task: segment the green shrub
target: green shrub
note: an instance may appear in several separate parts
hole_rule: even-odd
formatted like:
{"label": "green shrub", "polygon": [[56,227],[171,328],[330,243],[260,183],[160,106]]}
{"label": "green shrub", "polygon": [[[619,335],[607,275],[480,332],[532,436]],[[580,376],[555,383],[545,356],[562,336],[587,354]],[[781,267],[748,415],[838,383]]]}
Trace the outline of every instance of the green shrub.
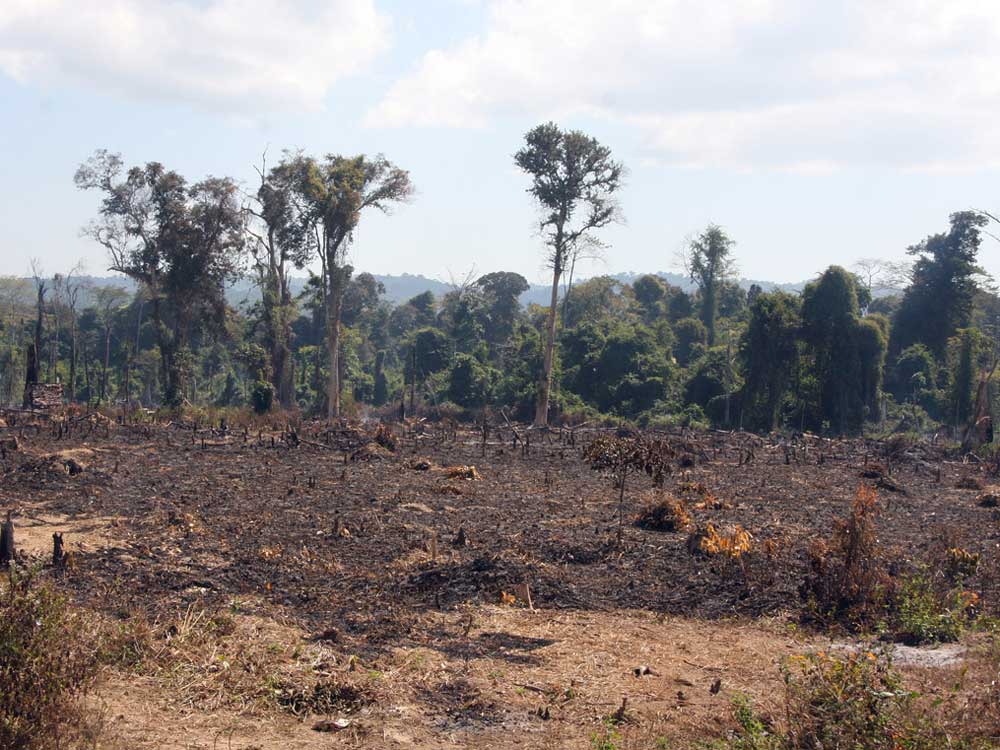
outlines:
{"label": "green shrub", "polygon": [[721,750],[936,750],[943,747],[970,748],[974,745],[951,742],[917,706],[918,695],[906,690],[888,660],[870,652],[840,655],[819,652],[791,657],[782,664],[782,672],[786,686],[785,703],[785,725],[780,733],[758,716],[745,698],[734,699],[734,716],[737,726],[735,735],[716,747]]}
{"label": "green shrub", "polygon": [[91,625],[82,614],[71,609],[65,598],[49,585],[36,583],[29,574],[21,577],[12,573],[7,584],[0,586],[0,746],[6,750],[40,750],[57,747],[68,747],[67,741],[83,724],[77,701],[93,683],[98,669],[95,634]]}
{"label": "green shrub", "polygon": [[938,642],[953,642],[958,640],[963,629],[965,618],[960,592],[938,593],[925,569],[903,580],[897,596],[895,610],[897,625],[895,636],[900,641],[911,644]]}
{"label": "green shrub", "polygon": [[251,404],[256,414],[263,414],[269,412],[273,407],[275,393],[273,385],[269,382],[262,380],[258,380],[254,382],[250,395]]}

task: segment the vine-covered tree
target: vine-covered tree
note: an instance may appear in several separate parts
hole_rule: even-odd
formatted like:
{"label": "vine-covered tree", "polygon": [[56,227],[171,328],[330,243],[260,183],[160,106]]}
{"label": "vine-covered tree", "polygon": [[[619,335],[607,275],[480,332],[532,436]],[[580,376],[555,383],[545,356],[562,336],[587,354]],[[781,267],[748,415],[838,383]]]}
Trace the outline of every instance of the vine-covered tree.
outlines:
{"label": "vine-covered tree", "polygon": [[624,170],[622,164],[612,159],[610,150],[595,139],[580,131],[564,131],[551,122],[536,127],[526,134],[524,147],[515,154],[515,164],[532,177],[532,184],[528,191],[535,198],[542,212],[539,227],[548,248],[547,261],[553,275],[550,304],[546,320],[546,339],[541,376],[539,382],[535,423],[547,426],[556,337],[556,321],[559,285],[563,273],[574,249],[591,237],[590,233],[613,222],[620,214],[615,195],[621,186]]}
{"label": "vine-covered tree", "polygon": [[818,280],[807,285],[802,294],[802,328],[804,342],[809,345],[813,372],[819,388],[819,415],[836,431],[842,433],[858,431],[875,406],[886,348],[885,333],[876,321],[861,319],[855,277],[840,266],[830,266]]}
{"label": "vine-covered tree", "polygon": [[744,425],[750,429],[773,430],[778,424],[782,405],[791,384],[798,358],[798,334],[801,323],[799,314],[800,302],[797,298],[783,292],[765,293],[757,293],[750,307],[750,320],[739,346],[745,381],[743,396]]}
{"label": "vine-covered tree", "polygon": [[911,283],[905,292],[893,322],[892,349],[896,353],[915,343],[924,343],[939,359],[944,357],[948,340],[958,329],[968,327],[971,323],[974,299],[978,286],[977,279],[983,272],[976,262],[982,239],[982,229],[988,222],[988,218],[977,212],[966,211],[952,214],[950,218],[951,226],[948,232],[930,236],[918,244],[909,248],[908,253],[916,257],[911,274]]}

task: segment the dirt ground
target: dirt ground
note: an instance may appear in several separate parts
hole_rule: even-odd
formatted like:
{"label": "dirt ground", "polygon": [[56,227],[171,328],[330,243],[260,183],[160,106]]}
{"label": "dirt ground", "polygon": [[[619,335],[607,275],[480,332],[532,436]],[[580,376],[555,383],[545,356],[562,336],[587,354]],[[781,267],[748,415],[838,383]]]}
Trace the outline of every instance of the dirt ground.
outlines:
{"label": "dirt ground", "polygon": [[[678,454],[662,489],[644,475],[627,476],[622,510],[613,477],[591,469],[580,453],[593,434],[535,436],[529,453],[513,443],[510,430],[495,432],[484,445],[478,432],[418,425],[396,430],[394,451],[371,442],[371,428],[299,427],[296,432],[197,429],[194,425],[119,425],[7,426],[0,438],[18,437],[18,449],[6,451],[0,488],[0,511],[12,511],[20,551],[42,563],[50,553],[53,532],[63,533],[71,561],[58,579],[78,603],[123,624],[143,620],[167,667],[110,670],[92,701],[122,746],[139,748],[488,747],[590,747],[604,720],[619,711],[624,744],[654,748],[659,738],[682,744],[721,736],[729,726],[729,701],[735,693],[749,693],[766,713],[779,710],[781,658],[831,644],[831,637],[807,633],[798,622],[808,543],[829,533],[862,482],[880,485],[880,541],[911,559],[932,559],[946,546],[961,546],[995,561],[1000,545],[996,512],[975,503],[986,477],[981,468],[933,447],[803,437],[791,442],[717,433],[670,435]],[[640,510],[666,493],[685,499],[696,526],[745,527],[762,553],[738,563],[691,553],[686,532],[657,532],[632,525]],[[916,675],[962,669],[962,651],[941,658],[919,651],[900,661]],[[316,684],[348,684],[320,713],[309,711]],[[985,607],[996,606],[992,578],[973,579]]]}

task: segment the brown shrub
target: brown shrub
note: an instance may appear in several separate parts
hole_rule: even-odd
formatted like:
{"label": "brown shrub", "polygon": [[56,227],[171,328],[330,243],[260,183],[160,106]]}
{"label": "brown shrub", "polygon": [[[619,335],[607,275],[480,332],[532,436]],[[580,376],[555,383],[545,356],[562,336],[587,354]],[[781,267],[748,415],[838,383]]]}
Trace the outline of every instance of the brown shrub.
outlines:
{"label": "brown shrub", "polygon": [[676,532],[685,530],[691,524],[691,518],[683,502],[676,498],[668,496],[647,506],[638,516],[634,524],[638,527],[661,532]]}
{"label": "brown shrub", "polygon": [[810,572],[800,591],[808,601],[810,614],[818,618],[839,620],[853,627],[874,622],[883,604],[890,581],[878,544],[876,533],[876,521],[879,509],[877,492],[870,487],[862,484],[858,489],[847,517],[838,521],[830,540],[815,540],[809,551]]}
{"label": "brown shrub", "polygon": [[752,551],[753,543],[753,537],[739,523],[724,533],[720,533],[712,523],[708,523],[704,528],[700,528],[691,535],[688,540],[688,550],[693,554],[699,553],[710,556],[720,555],[727,558],[738,559]]}

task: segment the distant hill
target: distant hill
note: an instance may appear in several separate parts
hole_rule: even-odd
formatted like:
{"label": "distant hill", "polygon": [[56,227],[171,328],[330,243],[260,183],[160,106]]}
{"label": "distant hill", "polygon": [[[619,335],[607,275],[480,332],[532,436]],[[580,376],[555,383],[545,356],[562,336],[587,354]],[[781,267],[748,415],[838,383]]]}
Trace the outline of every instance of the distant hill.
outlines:
{"label": "distant hill", "polygon": [[[453,289],[452,285],[441,280],[418,275],[404,273],[400,275],[374,275],[385,287],[384,299],[394,304],[402,303],[423,292],[430,291],[439,298]],[[227,298],[231,305],[238,306],[255,303],[260,297],[259,292],[249,279],[242,279],[227,290]],[[766,291],[781,290],[793,293],[801,292],[807,282],[781,283],[740,278],[739,285],[746,290],[753,284],[757,284]],[[534,284],[520,297],[522,304],[547,305],[550,298],[551,288],[543,284]],[[86,277],[86,281],[94,287],[107,286],[121,286],[131,291],[135,289],[135,283],[125,277]],[[659,271],[654,273],[668,283],[688,291],[694,290],[694,284],[685,276],[672,272]],[[622,272],[608,276],[628,285],[644,274],[637,272]],[[291,284],[293,296],[303,292],[307,280],[303,277],[292,277]],[[90,304],[91,300],[85,295],[81,302],[83,306]]]}

